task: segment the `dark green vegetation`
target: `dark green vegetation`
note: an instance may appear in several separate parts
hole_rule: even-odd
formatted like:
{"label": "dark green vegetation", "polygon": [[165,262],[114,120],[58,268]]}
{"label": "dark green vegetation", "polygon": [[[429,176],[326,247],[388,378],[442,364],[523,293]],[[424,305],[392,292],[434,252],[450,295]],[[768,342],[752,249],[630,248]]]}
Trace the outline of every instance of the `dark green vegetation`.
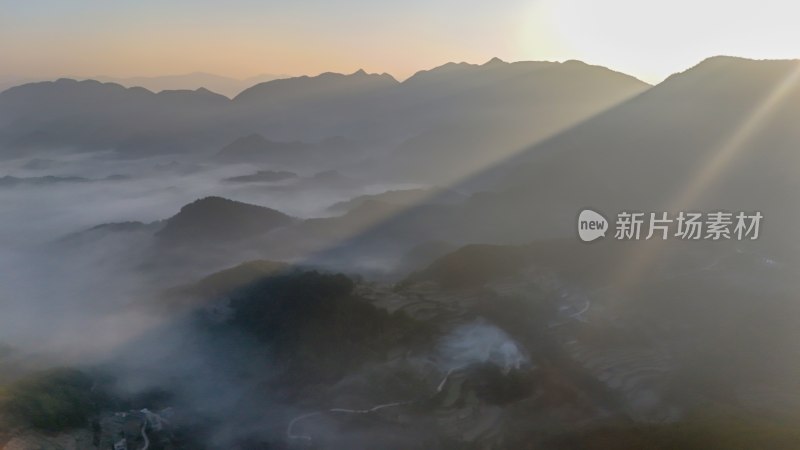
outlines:
{"label": "dark green vegetation", "polygon": [[199,297],[206,299],[213,298],[228,294],[236,290],[249,285],[263,278],[289,269],[289,265],[284,263],[265,260],[255,260],[241,263],[233,267],[216,272],[203,278],[192,285],[171,289],[167,294],[174,295],[183,295]]}
{"label": "dark green vegetation", "polygon": [[354,292],[355,283],[344,275],[313,272],[302,272],[271,277],[255,284],[236,295],[231,302],[234,313],[230,323],[238,329],[245,330],[270,346],[279,361],[286,365],[293,383],[301,384],[335,379],[367,361],[385,359],[391,349],[402,346],[406,349],[429,336],[431,330],[403,313],[390,313],[376,307]]}
{"label": "dark green vegetation", "polygon": [[4,387],[0,388],[0,417],[12,426],[29,427],[52,432],[86,426],[91,416],[98,411],[100,398],[93,390],[93,380],[87,375],[74,369],[54,369],[32,375]]}

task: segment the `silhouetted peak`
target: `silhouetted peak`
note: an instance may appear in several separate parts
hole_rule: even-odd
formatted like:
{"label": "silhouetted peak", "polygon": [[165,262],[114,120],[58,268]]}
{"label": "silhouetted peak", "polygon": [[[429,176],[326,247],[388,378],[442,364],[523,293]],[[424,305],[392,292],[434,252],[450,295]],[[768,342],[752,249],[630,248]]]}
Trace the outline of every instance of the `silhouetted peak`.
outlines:
{"label": "silhouetted peak", "polygon": [[[346,74],[335,72],[325,72],[319,75],[310,77],[304,76],[298,78],[307,80],[330,79],[369,79],[388,78],[394,80],[392,76],[386,73],[380,74],[367,72],[362,68],[350,74]],[[282,80],[293,80],[291,78]],[[272,80],[275,81],[283,81],[281,80]]]}
{"label": "silhouetted peak", "polygon": [[62,91],[75,90],[91,91],[110,90],[146,93],[153,94],[151,91],[140,87],[134,87],[128,88],[117,83],[109,82],[103,82],[93,79],[88,79],[78,80],[71,78],[62,77],[52,81],[41,81],[22,84],[11,88],[5,92],[13,91],[17,92],[25,90],[54,89]]}
{"label": "silhouetted peak", "polygon": [[[183,206],[180,210],[178,214],[169,219],[168,223],[184,217],[201,220],[205,219],[218,218],[223,220],[235,222],[234,218],[246,219],[254,217],[274,219],[283,223],[291,217],[284,214],[279,211],[266,207],[233,200],[217,196],[208,196],[194,201]],[[198,226],[202,224],[197,223]]]}
{"label": "silhouetted peak", "polygon": [[712,70],[723,68],[732,69],[756,62],[755,60],[745,58],[721,55],[706,58],[696,65],[679,73],[689,73],[697,71]]}
{"label": "silhouetted peak", "polygon": [[[212,102],[225,103],[230,100],[226,97],[202,87],[194,90],[188,89],[164,90],[156,94],[160,98],[166,98],[206,100]],[[139,88],[128,88],[131,90],[141,89],[146,90],[145,88]]]}
{"label": "silhouetted peak", "polygon": [[430,69],[417,71],[403,83],[413,82],[417,80],[423,79],[431,75],[455,73],[467,70],[471,68],[480,67],[475,65],[464,62],[449,62]]}
{"label": "silhouetted peak", "polygon": [[705,59],[698,64],[698,66],[708,64],[732,64],[750,61],[752,62],[757,60],[742,57],[723,55],[715,55],[717,56],[712,56]]}
{"label": "silhouetted peak", "polygon": [[498,57],[494,57],[490,59],[490,60],[483,64],[483,66],[503,65],[507,63]]}
{"label": "silhouetted peak", "polygon": [[420,71],[405,81],[410,84],[417,82],[434,81],[442,81],[448,78],[470,77],[474,80],[483,80],[482,82],[507,80],[511,77],[516,77],[539,74],[542,69],[551,69],[558,72],[570,72],[583,74],[588,77],[603,77],[613,74],[618,74],[631,81],[646,86],[643,82],[623,73],[616,72],[604,67],[590,65],[580,61],[571,60],[563,63],[548,61],[528,61],[506,62],[496,56],[481,65],[451,62],[426,71]]}
{"label": "silhouetted peak", "polygon": [[676,73],[667,78],[661,85],[677,80],[687,80],[711,78],[732,80],[737,77],[741,81],[750,80],[747,82],[771,84],[800,68],[800,60],[789,60],[771,59],[758,60],[740,57],[719,55],[707,58],[696,65],[682,72]]}
{"label": "silhouetted peak", "polygon": [[161,238],[174,243],[185,242],[205,243],[229,240],[236,240],[265,233],[276,227],[287,225],[292,222],[293,218],[276,210],[265,207],[232,200],[216,196],[210,196],[197,200],[182,207],[178,213],[167,220],[164,227],[156,234]]}
{"label": "silhouetted peak", "polygon": [[[198,209],[209,208],[213,209],[222,206],[230,206],[247,205],[247,204],[217,196],[210,196],[201,198],[183,206],[180,211],[183,212],[193,209]],[[255,206],[254,204],[249,206]]]}
{"label": "silhouetted peak", "polygon": [[477,67],[476,65],[465,62],[449,62],[435,67],[431,69],[418,71],[417,74],[431,73],[436,72],[441,72],[455,70]]}
{"label": "silhouetted peak", "polygon": [[390,86],[399,83],[389,74],[370,74],[361,69],[351,74],[345,74],[333,72],[327,72],[314,76],[304,76],[272,80],[257,84],[241,92],[234,100],[247,100],[265,95],[272,95],[287,98],[291,97],[297,89],[307,90],[302,95],[306,95],[309,90],[340,89],[345,86],[360,87],[367,89],[372,89]]}

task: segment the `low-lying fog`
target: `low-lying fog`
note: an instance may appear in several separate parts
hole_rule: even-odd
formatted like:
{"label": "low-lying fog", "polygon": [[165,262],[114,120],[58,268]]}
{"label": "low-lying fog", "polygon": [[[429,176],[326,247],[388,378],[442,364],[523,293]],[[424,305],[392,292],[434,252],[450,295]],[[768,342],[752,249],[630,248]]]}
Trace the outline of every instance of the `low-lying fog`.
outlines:
{"label": "low-lying fog", "polygon": [[[153,286],[139,266],[148,241],[142,234],[130,233],[105,238],[101,245],[74,247],[59,245],[63,239],[101,224],[131,222],[149,223],[166,219],[176,214],[182,206],[197,199],[213,195],[272,208],[298,218],[324,217],[333,214],[327,208],[335,204],[361,195],[417,187],[411,184],[378,184],[360,180],[354,175],[336,173],[337,180],[347,180],[333,185],[315,181],[314,171],[297,172],[296,177],[272,182],[231,182],[230,178],[252,174],[265,168],[247,164],[210,165],[190,160],[179,162],[172,158],[149,158],[138,160],[124,160],[96,154],[60,155],[4,162],[2,175],[15,183],[0,183],[0,210],[7,212],[0,224],[0,297],[3,313],[0,317],[0,342],[22,352],[29,352],[65,363],[75,356],[102,356],[166,319],[138,310],[142,297],[153,296],[164,286]],[[25,364],[35,364],[36,359],[28,355],[15,360]],[[176,280],[177,285],[196,280]]]}

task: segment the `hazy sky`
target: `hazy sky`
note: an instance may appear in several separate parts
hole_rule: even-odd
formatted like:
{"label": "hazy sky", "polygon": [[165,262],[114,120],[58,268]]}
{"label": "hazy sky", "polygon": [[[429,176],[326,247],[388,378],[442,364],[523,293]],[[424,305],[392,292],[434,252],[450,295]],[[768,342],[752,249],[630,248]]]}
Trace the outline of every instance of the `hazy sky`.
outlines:
{"label": "hazy sky", "polygon": [[361,67],[370,72],[388,72],[400,78],[449,61],[483,62],[494,56],[507,60],[554,60],[579,59],[617,69],[654,82],[676,71],[683,70],[708,56],[723,54],[762,58],[800,58],[800,3],[787,0],[603,0],[407,0],[391,2],[375,0],[132,0],[0,0],[0,74],[25,77],[166,75],[202,71],[242,78],[259,74],[314,74],[325,71],[352,72]]}

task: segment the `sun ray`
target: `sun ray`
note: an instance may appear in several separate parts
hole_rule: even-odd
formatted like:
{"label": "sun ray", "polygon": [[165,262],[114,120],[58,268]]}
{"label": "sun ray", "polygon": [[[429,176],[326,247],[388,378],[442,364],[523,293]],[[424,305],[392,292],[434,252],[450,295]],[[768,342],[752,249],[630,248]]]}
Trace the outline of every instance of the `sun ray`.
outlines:
{"label": "sun ray", "polygon": [[[714,183],[730,164],[732,160],[744,150],[749,142],[760,132],[800,80],[800,60],[793,69],[775,85],[768,94],[746,118],[729,138],[724,140],[699,168],[689,182],[668,204],[667,211],[673,214],[689,208],[698,197]],[[616,273],[612,284],[622,286],[633,286],[649,268],[663,247],[665,241],[659,240],[636,246]]]}

